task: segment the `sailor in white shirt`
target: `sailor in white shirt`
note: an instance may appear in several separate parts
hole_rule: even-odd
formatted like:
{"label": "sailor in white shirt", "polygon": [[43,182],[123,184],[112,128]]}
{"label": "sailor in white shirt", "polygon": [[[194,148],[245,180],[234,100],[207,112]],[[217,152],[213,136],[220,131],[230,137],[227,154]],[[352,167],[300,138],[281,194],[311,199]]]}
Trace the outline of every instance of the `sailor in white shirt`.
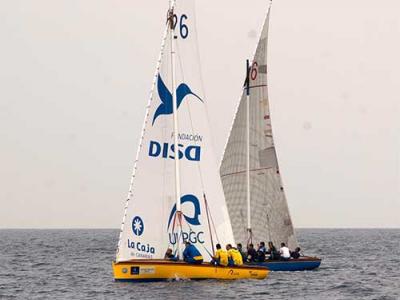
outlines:
{"label": "sailor in white shirt", "polygon": [[285,260],[289,260],[290,258],[290,252],[289,248],[284,244],[286,243],[281,243],[280,254],[281,259]]}

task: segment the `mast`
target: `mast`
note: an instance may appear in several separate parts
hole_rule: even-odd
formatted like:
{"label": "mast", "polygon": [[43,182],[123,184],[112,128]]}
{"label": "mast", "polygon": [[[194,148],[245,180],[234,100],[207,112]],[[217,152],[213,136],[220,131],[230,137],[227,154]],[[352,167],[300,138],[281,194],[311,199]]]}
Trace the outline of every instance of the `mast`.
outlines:
{"label": "mast", "polygon": [[248,244],[253,242],[252,241],[251,218],[251,210],[250,187],[250,102],[249,104],[250,98],[250,64],[247,58],[246,65],[246,179],[246,183],[247,190],[246,188],[247,210],[247,224],[248,240]]}
{"label": "mast", "polygon": [[[181,201],[180,199],[181,195],[180,172],[180,166],[178,148],[178,138],[179,128],[177,110],[176,83],[175,60],[175,52],[174,45],[175,33],[174,14],[174,6],[175,2],[174,0],[170,0],[169,19],[170,30],[171,56],[172,87],[171,88],[172,99],[173,109],[173,128],[174,144],[174,148],[175,156],[174,154],[175,170],[175,186],[176,208],[176,213],[178,220],[180,230],[181,228]],[[177,252],[179,255],[179,240],[177,243]]]}

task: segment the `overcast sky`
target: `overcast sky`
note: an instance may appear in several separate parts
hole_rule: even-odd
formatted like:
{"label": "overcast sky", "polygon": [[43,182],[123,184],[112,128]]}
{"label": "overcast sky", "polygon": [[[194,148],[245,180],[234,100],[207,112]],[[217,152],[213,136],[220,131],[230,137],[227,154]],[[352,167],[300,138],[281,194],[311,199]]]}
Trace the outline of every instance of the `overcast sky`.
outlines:
{"label": "overcast sky", "polygon": [[[2,0],[0,4],[0,228],[17,227],[119,227],[137,145],[165,22],[168,1],[107,0]],[[400,123],[399,119],[400,83],[400,3],[396,0],[302,0],[275,0],[272,8],[269,55],[270,95],[273,126],[283,178],[293,221],[296,227],[400,227]],[[217,158],[221,156],[241,90],[245,59],[252,56],[268,4],[265,0],[241,1],[215,0],[198,1],[198,26],[203,75],[214,136]]]}

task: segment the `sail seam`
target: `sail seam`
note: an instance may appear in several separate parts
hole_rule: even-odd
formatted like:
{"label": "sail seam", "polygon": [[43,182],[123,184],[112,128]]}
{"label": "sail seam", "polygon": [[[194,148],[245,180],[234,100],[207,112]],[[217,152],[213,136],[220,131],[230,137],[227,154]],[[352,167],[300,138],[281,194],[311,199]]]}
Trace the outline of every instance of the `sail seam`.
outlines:
{"label": "sail seam", "polygon": [[[241,170],[243,171],[239,171],[225,174],[221,174],[221,177],[224,177],[232,175],[242,174],[246,172],[246,170]],[[252,172],[255,172],[265,170],[273,169],[275,167],[265,167],[263,168],[251,169],[248,171]]]}

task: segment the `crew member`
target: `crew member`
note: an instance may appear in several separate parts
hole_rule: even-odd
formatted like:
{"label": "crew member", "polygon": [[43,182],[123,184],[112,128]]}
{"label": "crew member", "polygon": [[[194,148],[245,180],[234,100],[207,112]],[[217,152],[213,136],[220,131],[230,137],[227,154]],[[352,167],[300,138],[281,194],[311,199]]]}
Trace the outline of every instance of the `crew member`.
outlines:
{"label": "crew member", "polygon": [[228,264],[228,254],[226,250],[222,249],[220,244],[217,244],[216,247],[217,251],[216,249],[215,257],[213,258],[213,262],[214,262],[219,265],[223,266],[227,266]]}
{"label": "crew member", "polygon": [[281,260],[289,260],[290,258],[290,252],[289,248],[285,245],[286,244],[282,242],[281,245],[280,251],[278,252],[280,252],[280,256]]}
{"label": "crew member", "polygon": [[252,244],[248,244],[247,247],[247,262],[254,262],[258,260],[258,258],[257,251],[254,249],[254,245]]}
{"label": "crew member", "polygon": [[246,262],[247,260],[247,256],[243,249],[243,247],[241,243],[238,243],[237,245],[237,249],[241,254],[243,262]]}
{"label": "crew member", "polygon": [[268,244],[268,249],[267,254],[269,254],[269,258],[267,259],[272,260],[278,260],[280,255],[279,254],[279,253],[274,245],[272,241],[269,241]]}
{"label": "crew member", "polygon": [[300,251],[301,251],[300,247],[296,247],[294,251],[292,252],[291,253],[291,257],[295,259],[296,259],[300,258],[301,254]]}
{"label": "crew member", "polygon": [[264,242],[260,242],[260,244],[257,251],[258,259],[259,262],[264,262],[265,260],[266,254],[265,256],[266,252],[265,244]]}
{"label": "crew member", "polygon": [[189,242],[187,240],[185,243],[185,249],[183,253],[183,257],[185,262],[192,264],[200,264],[203,262],[203,258],[201,254],[197,248]]}
{"label": "crew member", "polygon": [[173,250],[170,248],[168,248],[165,254],[164,259],[173,261],[177,261],[179,259],[173,254]]}
{"label": "crew member", "polygon": [[236,265],[234,266],[239,266],[243,265],[243,261],[241,253],[237,250],[238,249],[233,248],[231,244],[228,244],[226,247],[228,254],[228,259],[229,263],[227,263],[231,266]]}

